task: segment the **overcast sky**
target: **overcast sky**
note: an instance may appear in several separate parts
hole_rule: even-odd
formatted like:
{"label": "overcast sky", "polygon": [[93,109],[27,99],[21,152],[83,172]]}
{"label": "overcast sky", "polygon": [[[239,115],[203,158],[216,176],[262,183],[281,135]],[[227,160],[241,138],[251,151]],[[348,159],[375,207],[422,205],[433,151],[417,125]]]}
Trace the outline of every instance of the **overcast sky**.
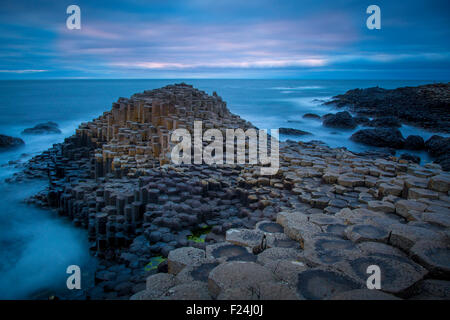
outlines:
{"label": "overcast sky", "polygon": [[[145,0],[121,1],[65,1],[15,0],[2,2],[0,6],[0,79],[97,78],[286,78],[309,79],[413,79],[450,80],[450,0],[375,1],[265,0],[212,0],[153,1]],[[376,3],[381,9],[381,30],[368,30],[366,26],[366,7]],[[66,7],[76,3],[81,9],[81,30],[69,30],[66,26]]]}

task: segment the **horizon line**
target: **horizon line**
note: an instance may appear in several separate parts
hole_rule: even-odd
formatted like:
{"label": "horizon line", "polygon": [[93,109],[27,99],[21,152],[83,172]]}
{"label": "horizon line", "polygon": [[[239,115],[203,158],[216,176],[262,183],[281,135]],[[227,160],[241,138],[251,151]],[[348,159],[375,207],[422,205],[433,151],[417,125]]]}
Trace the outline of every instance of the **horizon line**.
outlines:
{"label": "horizon line", "polygon": [[80,78],[76,77],[72,78],[67,78],[43,78],[37,79],[23,78],[19,79],[15,78],[7,79],[0,79],[0,81],[54,81],[58,80],[79,81],[83,81],[87,80],[92,81],[103,81],[107,80],[111,81],[124,80],[135,80],[139,81],[146,80],[192,80],[196,81],[197,80],[260,80],[269,81],[273,80],[286,81],[422,81],[445,82],[450,82],[450,78],[446,80],[442,79],[411,79],[399,78],[385,79],[379,78],[375,79],[353,78],[324,78],[320,79],[316,78]]}

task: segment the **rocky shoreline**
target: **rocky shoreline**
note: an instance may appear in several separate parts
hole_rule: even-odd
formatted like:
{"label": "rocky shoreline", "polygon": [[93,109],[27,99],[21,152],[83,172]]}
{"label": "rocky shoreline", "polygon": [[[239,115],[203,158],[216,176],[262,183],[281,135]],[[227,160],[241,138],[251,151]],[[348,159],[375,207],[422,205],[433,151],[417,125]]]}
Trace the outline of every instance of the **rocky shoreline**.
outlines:
{"label": "rocky shoreline", "polygon": [[[376,147],[389,148],[395,151],[401,149],[411,151],[423,150],[428,152],[435,162],[440,164],[445,171],[450,171],[450,138],[435,134],[425,142],[422,137],[417,135],[403,136],[399,129],[404,123],[433,132],[448,134],[450,129],[450,83],[439,83],[412,87],[405,87],[389,90],[377,87],[362,89],[356,89],[350,90],[343,94],[335,96],[324,105],[333,105],[339,108],[345,108],[349,111],[343,111],[332,114],[327,114],[322,117],[323,125],[328,127],[346,129],[353,129],[359,126],[364,127],[353,134],[350,139],[356,142]],[[403,158],[420,163],[420,158],[410,153],[404,153]],[[355,113],[355,118],[349,112]]]}
{"label": "rocky shoreline", "polygon": [[403,87],[395,89],[385,89],[378,87],[363,89],[356,89],[350,90],[344,94],[336,96],[330,101],[325,103],[336,105],[339,107],[346,107],[352,112],[356,113],[361,116],[380,117],[395,117],[405,122],[415,126],[436,131],[450,133],[450,115],[449,111],[450,101],[450,83],[438,83],[412,87]]}
{"label": "rocky shoreline", "polygon": [[[450,299],[450,175],[434,162],[423,166],[395,157],[380,158],[357,155],[341,148],[332,149],[319,142],[300,143],[289,141],[280,143],[280,169],[275,176],[259,176],[259,169],[248,165],[171,165],[170,160],[170,131],[177,128],[192,130],[194,120],[202,120],[205,128],[253,128],[252,124],[231,113],[222,99],[215,93],[211,96],[186,84],[177,84],[119,99],[108,112],[88,123],[81,124],[75,135],[32,159],[10,181],[49,177],[49,187],[29,201],[56,210],[60,215],[69,217],[75,226],[86,228],[92,245],[91,252],[99,258],[99,266],[95,276],[96,286],[86,291],[86,299],[250,299],[411,299]],[[382,273],[381,291],[365,289],[367,265],[379,265]]]}

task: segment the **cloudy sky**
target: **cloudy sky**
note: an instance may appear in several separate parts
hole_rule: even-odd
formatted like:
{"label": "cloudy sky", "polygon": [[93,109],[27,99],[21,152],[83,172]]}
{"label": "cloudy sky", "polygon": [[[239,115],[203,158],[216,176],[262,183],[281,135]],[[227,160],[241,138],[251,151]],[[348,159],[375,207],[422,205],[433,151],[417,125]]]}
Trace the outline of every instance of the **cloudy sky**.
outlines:
{"label": "cloudy sky", "polygon": [[[157,1],[143,0],[120,1],[116,0],[76,1],[4,0],[0,7],[0,79],[99,78],[287,78],[310,79],[407,79],[450,80],[450,4],[448,0],[371,1],[333,0],[329,1],[313,0],[174,0]],[[381,9],[381,30],[368,30],[366,26],[366,7],[376,3]],[[66,7],[76,3],[81,9],[81,30],[69,30],[66,26]]]}

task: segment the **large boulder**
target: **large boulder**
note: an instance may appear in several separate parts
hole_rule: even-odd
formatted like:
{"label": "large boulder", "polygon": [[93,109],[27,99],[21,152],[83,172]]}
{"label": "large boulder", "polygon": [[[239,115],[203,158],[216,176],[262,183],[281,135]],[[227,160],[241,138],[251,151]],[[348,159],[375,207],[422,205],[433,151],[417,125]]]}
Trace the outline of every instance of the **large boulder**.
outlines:
{"label": "large boulder", "polygon": [[345,111],[343,112],[339,112],[335,114],[327,114],[323,116],[323,124],[324,126],[334,128],[351,129],[355,128],[357,125],[356,121],[354,119],[349,112]]}
{"label": "large boulder", "polygon": [[58,134],[62,132],[59,128],[57,123],[50,121],[49,122],[43,123],[38,124],[31,128],[27,128],[22,131],[22,134]]}
{"label": "large boulder", "polygon": [[450,138],[446,138],[438,135],[434,135],[425,142],[425,146],[428,152],[433,156],[438,157],[450,152]]}
{"label": "large boulder", "polygon": [[425,145],[424,139],[420,136],[416,135],[410,135],[405,139],[404,148],[404,149],[415,150],[420,150],[424,149]]}
{"label": "large boulder", "polygon": [[373,129],[363,129],[356,132],[351,136],[350,140],[372,146],[381,147],[387,147],[394,148],[398,149],[403,147],[405,140],[401,133],[398,129],[390,128],[377,128]]}
{"label": "large boulder", "polygon": [[434,135],[425,142],[425,147],[430,154],[436,158],[435,162],[440,164],[445,171],[450,171],[450,138]]}
{"label": "large boulder", "polygon": [[20,146],[25,144],[23,140],[19,138],[0,134],[0,148],[7,148]]}

